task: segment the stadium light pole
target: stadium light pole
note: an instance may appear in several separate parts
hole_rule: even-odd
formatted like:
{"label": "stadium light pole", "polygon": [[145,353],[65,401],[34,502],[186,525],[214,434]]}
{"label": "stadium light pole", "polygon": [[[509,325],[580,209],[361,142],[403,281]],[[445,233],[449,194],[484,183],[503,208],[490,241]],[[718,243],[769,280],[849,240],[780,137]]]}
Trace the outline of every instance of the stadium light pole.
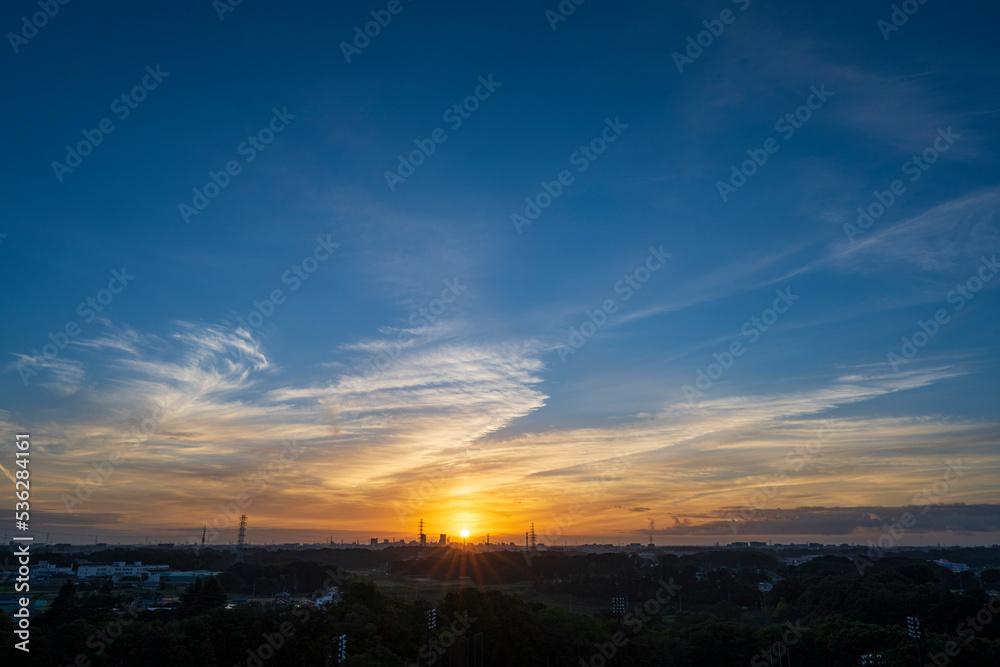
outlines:
{"label": "stadium light pole", "polygon": [[918,661],[920,666],[923,666],[924,662],[922,656],[922,650],[921,646],[922,632],[919,619],[914,616],[908,616],[907,619],[908,635],[915,639],[918,653]]}
{"label": "stadium light pole", "polygon": [[[429,646],[432,632],[436,627],[437,621],[437,610],[433,608],[426,610],[425,614],[427,621],[427,641]],[[419,657],[418,659],[418,665],[419,663]]]}
{"label": "stadium light pole", "polygon": [[[612,612],[617,615],[617,627],[619,632],[621,631],[622,621],[622,614],[625,613],[627,603],[625,597],[615,596],[612,600]],[[619,648],[618,655],[618,664],[621,665],[621,651]]]}
{"label": "stadium light pole", "polygon": [[337,644],[337,655],[336,653],[337,664],[342,664],[346,662],[346,649],[347,639],[346,634],[342,634],[338,637]]}

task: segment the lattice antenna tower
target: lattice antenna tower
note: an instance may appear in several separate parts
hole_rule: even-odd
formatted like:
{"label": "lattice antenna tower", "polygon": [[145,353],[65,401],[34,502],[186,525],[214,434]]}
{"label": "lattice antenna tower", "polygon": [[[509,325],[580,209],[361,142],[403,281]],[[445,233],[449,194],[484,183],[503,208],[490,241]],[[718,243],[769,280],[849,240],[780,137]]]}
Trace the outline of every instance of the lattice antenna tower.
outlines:
{"label": "lattice antenna tower", "polygon": [[247,517],[245,514],[241,516],[237,539],[237,544],[235,562],[238,563],[243,563],[243,553],[246,540],[246,533]]}

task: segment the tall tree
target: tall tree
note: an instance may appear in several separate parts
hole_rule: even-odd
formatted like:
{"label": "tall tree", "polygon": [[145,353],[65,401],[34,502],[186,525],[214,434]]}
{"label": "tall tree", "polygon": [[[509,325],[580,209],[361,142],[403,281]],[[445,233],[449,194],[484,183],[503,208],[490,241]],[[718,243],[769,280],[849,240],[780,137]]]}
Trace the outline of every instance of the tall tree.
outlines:
{"label": "tall tree", "polygon": [[76,619],[81,615],[81,610],[76,594],[76,588],[72,581],[68,580],[60,589],[56,597],[53,601],[51,605],[43,616],[45,623],[55,625],[60,625]]}

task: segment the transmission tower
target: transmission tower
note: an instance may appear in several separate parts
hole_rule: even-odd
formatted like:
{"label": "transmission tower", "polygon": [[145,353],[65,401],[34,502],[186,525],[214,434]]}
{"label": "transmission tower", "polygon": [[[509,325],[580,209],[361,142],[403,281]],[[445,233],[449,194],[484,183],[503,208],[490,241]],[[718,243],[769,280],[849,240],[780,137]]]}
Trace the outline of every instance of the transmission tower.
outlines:
{"label": "transmission tower", "polygon": [[247,517],[245,514],[241,516],[237,540],[237,546],[236,550],[235,563],[243,563],[243,554],[246,536],[246,531]]}
{"label": "transmission tower", "polygon": [[207,528],[207,524],[205,524],[203,528],[203,532],[201,540],[201,548],[204,548],[205,546]]}
{"label": "transmission tower", "polygon": [[531,549],[536,549],[536,536],[534,526],[532,522],[530,533],[530,545]]}
{"label": "transmission tower", "polygon": [[424,531],[424,523],[423,519],[420,519],[419,524],[419,543],[421,547],[426,547],[426,535]]}

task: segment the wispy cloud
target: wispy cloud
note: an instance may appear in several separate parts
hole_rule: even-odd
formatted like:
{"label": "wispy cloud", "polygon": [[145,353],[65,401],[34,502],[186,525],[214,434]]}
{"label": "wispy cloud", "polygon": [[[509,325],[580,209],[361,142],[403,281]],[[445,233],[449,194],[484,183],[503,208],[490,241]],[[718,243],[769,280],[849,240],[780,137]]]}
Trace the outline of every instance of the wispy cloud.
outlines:
{"label": "wispy cloud", "polygon": [[15,361],[8,365],[8,371],[17,373],[17,366],[23,364],[41,376],[38,384],[61,396],[68,396],[74,394],[80,389],[85,377],[85,367],[81,361],[58,356],[48,357],[41,355],[36,356],[14,353]]}
{"label": "wispy cloud", "polygon": [[968,194],[935,206],[931,209],[897,223],[887,223],[882,219],[875,221],[871,229],[852,243],[842,242],[832,248],[831,261],[840,268],[852,271],[887,271],[889,264],[949,275],[968,271],[983,253],[995,253],[1000,247],[1000,228],[996,214],[1000,206],[1000,187]]}

